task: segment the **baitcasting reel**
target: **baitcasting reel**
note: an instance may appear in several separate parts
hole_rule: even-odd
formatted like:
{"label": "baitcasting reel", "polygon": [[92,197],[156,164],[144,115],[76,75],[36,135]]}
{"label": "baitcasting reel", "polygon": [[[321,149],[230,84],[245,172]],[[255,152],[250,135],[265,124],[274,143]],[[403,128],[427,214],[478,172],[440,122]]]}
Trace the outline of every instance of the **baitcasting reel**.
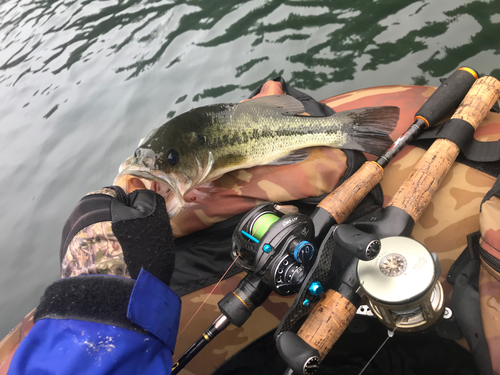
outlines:
{"label": "baitcasting reel", "polygon": [[312,220],[308,216],[299,213],[285,214],[277,210],[275,203],[267,202],[257,206],[246,214],[242,219],[233,234],[233,245],[231,253],[234,260],[239,254],[237,263],[242,269],[259,277],[278,294],[287,295],[298,292],[312,264],[312,260],[315,255],[315,250],[312,243],[314,235],[314,228]]}
{"label": "baitcasting reel", "polygon": [[439,263],[436,254],[431,254],[421,243],[406,237],[388,237],[381,240],[381,250],[377,257],[371,262],[359,262],[357,268],[358,277],[363,291],[375,316],[390,329],[396,329],[400,332],[410,332],[422,330],[429,327],[442,316],[444,308],[444,298],[442,286],[438,280],[441,272]]}

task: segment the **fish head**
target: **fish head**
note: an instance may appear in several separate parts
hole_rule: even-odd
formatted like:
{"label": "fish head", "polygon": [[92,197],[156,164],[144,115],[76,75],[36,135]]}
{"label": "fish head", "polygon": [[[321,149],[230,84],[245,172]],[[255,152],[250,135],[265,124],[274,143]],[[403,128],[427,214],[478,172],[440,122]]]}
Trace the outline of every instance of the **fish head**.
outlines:
{"label": "fish head", "polygon": [[203,183],[213,165],[213,156],[206,144],[206,137],[190,130],[181,123],[172,120],[152,131],[146,138],[142,139],[136,150],[120,167],[119,173],[115,180],[115,184],[119,184],[122,179],[132,176],[139,178],[144,182],[148,188],[163,196],[165,200],[167,211],[172,218],[181,210],[185,203],[184,196],[188,191]]}

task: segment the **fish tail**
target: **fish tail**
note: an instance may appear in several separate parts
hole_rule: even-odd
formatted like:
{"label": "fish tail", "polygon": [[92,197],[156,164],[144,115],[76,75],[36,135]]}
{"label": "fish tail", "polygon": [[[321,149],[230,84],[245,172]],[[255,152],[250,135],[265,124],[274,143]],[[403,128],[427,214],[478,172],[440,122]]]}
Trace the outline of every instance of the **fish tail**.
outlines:
{"label": "fish tail", "polygon": [[341,148],[358,150],[379,156],[386,152],[393,142],[389,136],[394,130],[399,119],[399,115],[400,111],[398,107],[392,106],[385,106],[381,107],[369,107],[343,112],[353,121],[349,131],[352,140]]}

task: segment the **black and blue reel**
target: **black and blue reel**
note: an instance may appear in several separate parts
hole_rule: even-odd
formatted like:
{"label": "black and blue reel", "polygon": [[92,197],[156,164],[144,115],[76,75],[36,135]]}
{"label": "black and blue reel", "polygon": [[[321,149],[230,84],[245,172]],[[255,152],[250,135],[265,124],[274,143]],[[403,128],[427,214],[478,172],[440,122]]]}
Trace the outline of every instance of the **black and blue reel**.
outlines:
{"label": "black and blue reel", "polygon": [[277,293],[283,295],[295,293],[299,290],[310,268],[315,254],[315,250],[313,245],[314,233],[313,223],[309,216],[298,213],[286,214],[278,210],[276,203],[266,202],[257,206],[245,215],[233,233],[233,245],[231,255],[238,265],[247,272],[254,274],[259,277]]}

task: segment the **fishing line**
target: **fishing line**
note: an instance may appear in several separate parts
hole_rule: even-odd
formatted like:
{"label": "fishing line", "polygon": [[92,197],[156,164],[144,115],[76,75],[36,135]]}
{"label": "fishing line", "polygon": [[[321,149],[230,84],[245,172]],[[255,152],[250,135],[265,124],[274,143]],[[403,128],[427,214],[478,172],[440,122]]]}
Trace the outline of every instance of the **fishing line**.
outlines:
{"label": "fishing line", "polygon": [[395,327],[392,331],[388,330],[388,332],[387,330],[388,336],[380,346],[361,371],[358,375],[361,375],[365,370],[374,358],[379,352],[385,344],[390,338],[394,336],[394,332],[396,331],[397,327]]}
{"label": "fishing line", "polygon": [[179,338],[185,330],[201,309],[204,305],[208,299],[213,293],[225,276],[230,270],[238,259],[240,255],[238,255],[219,280],[213,288],[205,299],[197,310],[184,327],[178,335]]}
{"label": "fishing line", "polygon": [[251,226],[251,231],[252,235],[259,240],[265,235],[273,224],[281,218],[271,213],[265,213],[258,217]]}

